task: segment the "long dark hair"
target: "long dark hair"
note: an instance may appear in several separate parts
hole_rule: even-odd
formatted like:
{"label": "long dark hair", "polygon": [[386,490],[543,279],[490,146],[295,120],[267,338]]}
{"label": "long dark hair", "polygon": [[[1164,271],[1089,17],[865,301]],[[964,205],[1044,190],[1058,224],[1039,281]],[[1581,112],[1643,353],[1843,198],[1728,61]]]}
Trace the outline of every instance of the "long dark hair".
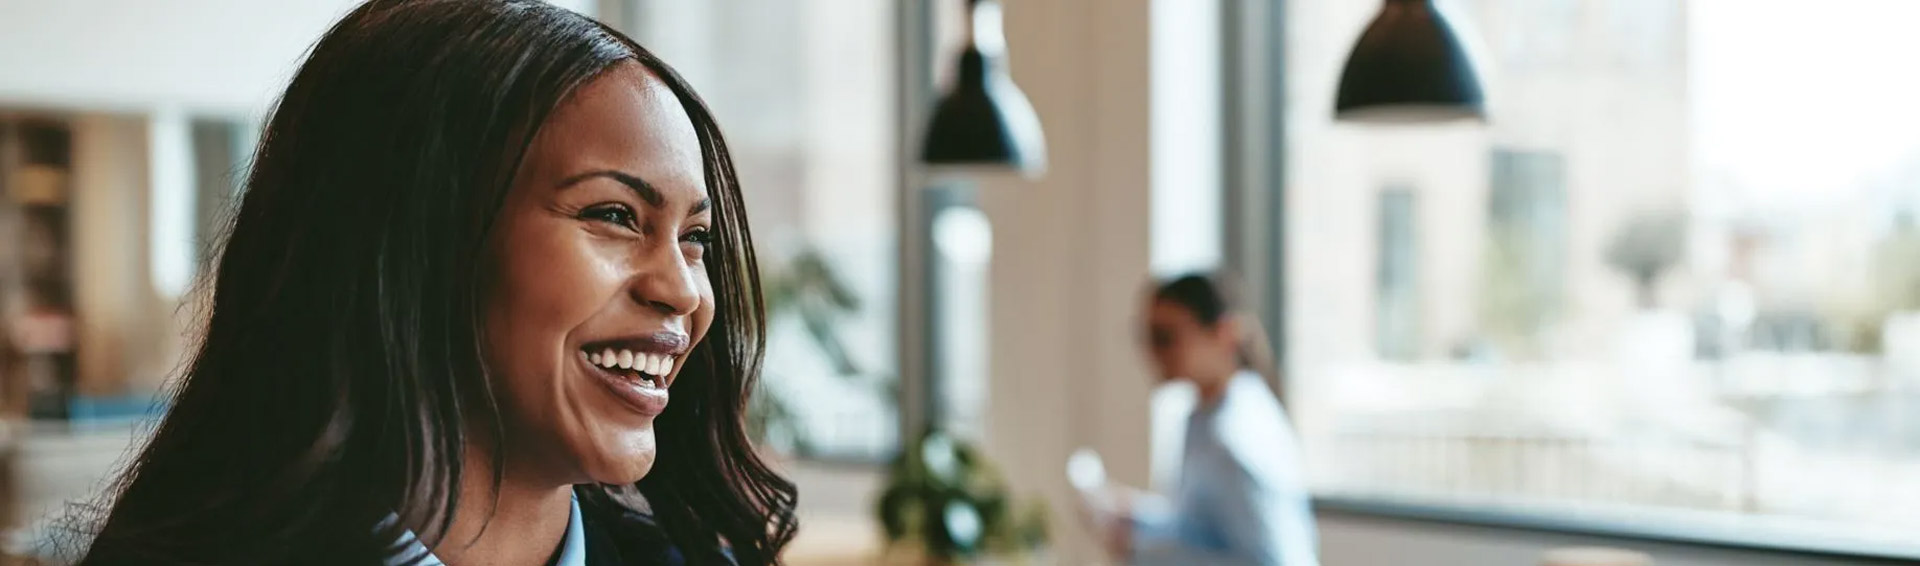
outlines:
{"label": "long dark hair", "polygon": [[1230,282],[1230,277],[1217,273],[1189,273],[1158,282],[1154,287],[1152,295],[1155,299],[1179,306],[1191,312],[1203,327],[1214,329],[1228,317],[1238,317],[1241,330],[1237,354],[1240,367],[1260,373],[1269,386],[1279,395],[1277,368],[1267,336],[1257,318],[1245,312],[1236,289]]}
{"label": "long dark hair", "polygon": [[634,492],[644,496],[657,532],[696,565],[719,561],[727,551],[742,565],[772,564],[794,532],[795,487],[760,460],[746,436],[743,413],[763,356],[764,310],[742,199],[726,144],[708,109],[676,73],[629,38],[593,20],[536,0],[370,0],[345,16],[314,46],[272,114],[210,282],[212,295],[200,344],[174,391],[172,409],[110,490],[111,504],[96,520],[83,564],[377,564],[405,525],[424,525],[419,537],[430,546],[443,537],[457,504],[467,432],[503,434],[482,358],[479,312],[486,239],[529,142],[553,109],[577,87],[615,65],[636,62],[665,82],[686,109],[701,142],[716,237],[706,261],[717,310],[712,329],[689,357],[669,408],[656,420],[658,463],[636,485],[582,488],[583,498],[632,509]]}

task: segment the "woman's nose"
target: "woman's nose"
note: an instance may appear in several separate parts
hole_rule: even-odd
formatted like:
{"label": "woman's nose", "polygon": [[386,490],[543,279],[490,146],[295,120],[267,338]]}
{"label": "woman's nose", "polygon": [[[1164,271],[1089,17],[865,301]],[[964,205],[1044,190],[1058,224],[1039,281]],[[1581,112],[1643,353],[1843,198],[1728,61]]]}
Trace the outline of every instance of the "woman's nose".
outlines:
{"label": "woman's nose", "polygon": [[665,315],[674,316],[685,316],[697,309],[701,299],[694,266],[689,265],[674,247],[665,252],[649,254],[649,260],[643,263],[630,288],[630,294],[637,303],[650,307]]}

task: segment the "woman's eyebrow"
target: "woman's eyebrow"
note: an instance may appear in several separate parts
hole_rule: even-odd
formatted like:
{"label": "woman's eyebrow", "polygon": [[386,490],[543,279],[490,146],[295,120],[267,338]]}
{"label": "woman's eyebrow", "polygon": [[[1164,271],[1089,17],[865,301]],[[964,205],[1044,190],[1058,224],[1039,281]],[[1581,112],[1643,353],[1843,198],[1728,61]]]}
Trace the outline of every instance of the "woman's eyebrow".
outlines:
{"label": "woman's eyebrow", "polygon": [[662,195],[652,184],[637,176],[616,170],[594,170],[572,176],[562,180],[557,186],[562,189],[571,187],[589,179],[602,177],[614,180],[626,186],[649,205],[656,207],[664,207],[664,199]]}

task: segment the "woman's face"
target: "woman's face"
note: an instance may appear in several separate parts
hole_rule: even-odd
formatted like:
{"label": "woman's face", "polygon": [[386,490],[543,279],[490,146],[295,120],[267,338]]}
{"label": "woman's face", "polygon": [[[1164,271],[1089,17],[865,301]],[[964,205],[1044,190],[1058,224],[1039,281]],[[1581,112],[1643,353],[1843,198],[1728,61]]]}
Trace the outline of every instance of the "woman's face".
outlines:
{"label": "woman's face", "polygon": [[1202,377],[1233,371],[1237,364],[1237,342],[1230,319],[1211,326],[1203,324],[1191,310],[1174,302],[1151,298],[1147,313],[1147,346],[1158,376],[1162,380]]}
{"label": "woman's face", "polygon": [[637,64],[623,64],[586,83],[555,109],[531,143],[490,236],[493,270],[485,298],[486,360],[502,410],[508,473],[533,473],[575,483],[629,484],[648,473],[655,459],[654,419],[663,411],[680,366],[714,322],[714,296],[704,262],[712,222],[700,146],[689,115],[664,83]]}

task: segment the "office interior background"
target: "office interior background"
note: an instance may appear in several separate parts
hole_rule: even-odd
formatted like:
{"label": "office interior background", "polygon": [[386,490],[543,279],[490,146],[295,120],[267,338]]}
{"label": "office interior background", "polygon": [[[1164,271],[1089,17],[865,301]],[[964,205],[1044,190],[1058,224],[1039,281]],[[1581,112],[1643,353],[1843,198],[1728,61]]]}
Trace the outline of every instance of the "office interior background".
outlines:
{"label": "office interior background", "polygon": [[[1224,267],[1242,280],[1282,362],[1278,387],[1301,437],[1327,565],[1537,565],[1555,548],[1593,546],[1634,550],[1662,565],[1876,564],[1920,560],[1920,281],[1920,35],[1920,1],[1884,0],[1437,0],[1470,56],[1486,94],[1484,120],[1382,126],[1335,120],[1335,97],[1343,66],[1379,0],[1002,0],[971,12],[962,0],[556,0],[625,31],[678,68],[710,103],[733,146],[771,295],[771,344],[754,430],[801,486],[803,531],[789,558],[796,564],[874,563],[887,545],[873,513],[893,458],[931,429],[980,451],[1013,497],[1045,503],[1043,563],[1099,563],[1098,538],[1079,523],[1063,465],[1076,448],[1098,449],[1117,481],[1168,486],[1193,392],[1153,383],[1138,344],[1144,286],[1151,276]],[[66,502],[95,493],[158,411],[188,343],[202,263],[243,176],[261,121],[306,49],[351,0],[0,0],[0,550],[29,561]],[[933,108],[968,37],[1003,38],[1012,80],[1031,102],[1045,137],[1043,168],[933,168],[919,159]]]}

